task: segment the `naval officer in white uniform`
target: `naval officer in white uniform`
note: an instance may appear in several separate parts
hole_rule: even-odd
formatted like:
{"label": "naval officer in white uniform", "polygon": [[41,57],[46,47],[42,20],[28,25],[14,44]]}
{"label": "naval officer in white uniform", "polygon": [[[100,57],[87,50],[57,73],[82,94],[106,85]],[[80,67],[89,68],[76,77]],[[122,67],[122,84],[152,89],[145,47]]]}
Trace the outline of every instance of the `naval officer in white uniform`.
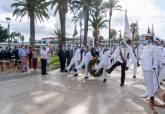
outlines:
{"label": "naval officer in white uniform", "polygon": [[86,53],[84,53],[84,55],[80,64],[80,65],[77,66],[76,69],[79,70],[85,65],[85,71],[84,72],[86,80],[88,77],[88,65],[90,61],[92,58],[91,50],[90,52],[87,46],[86,48]]}
{"label": "naval officer in white uniform", "polygon": [[103,82],[106,82],[107,76],[107,72],[106,71],[108,68],[109,65],[110,67],[111,61],[110,59],[111,51],[112,50],[108,49],[106,51],[105,50],[103,54],[102,52],[102,56],[101,56],[99,64],[96,66],[96,72],[97,72],[101,69],[103,68],[103,75],[102,73]]}
{"label": "naval officer in white uniform", "polygon": [[110,59],[111,60],[112,58],[116,58],[116,62],[107,70],[105,71],[110,74],[111,74],[111,73],[116,67],[121,66],[121,82],[120,86],[124,86],[125,78],[125,72],[128,68],[128,67],[131,63],[133,59],[132,60],[133,54],[133,52],[131,47],[124,41],[123,41],[121,46],[117,47],[111,56]]}
{"label": "naval officer in white uniform", "polygon": [[150,101],[153,105],[154,101],[154,83],[156,78],[155,78],[157,74],[156,73],[156,69],[158,65],[157,51],[156,47],[152,44],[152,40],[148,40],[149,42],[149,44],[145,46],[141,55],[140,63],[141,63],[143,75],[144,77],[144,81],[146,89],[146,97],[147,95],[150,99]]}
{"label": "naval officer in white uniform", "polygon": [[[71,60],[71,61],[66,70],[67,71],[69,71],[74,64],[75,66],[75,68],[77,68],[79,63],[81,60],[81,48],[77,48],[75,51],[74,55]],[[78,76],[77,71],[75,69],[75,75],[73,76]]]}

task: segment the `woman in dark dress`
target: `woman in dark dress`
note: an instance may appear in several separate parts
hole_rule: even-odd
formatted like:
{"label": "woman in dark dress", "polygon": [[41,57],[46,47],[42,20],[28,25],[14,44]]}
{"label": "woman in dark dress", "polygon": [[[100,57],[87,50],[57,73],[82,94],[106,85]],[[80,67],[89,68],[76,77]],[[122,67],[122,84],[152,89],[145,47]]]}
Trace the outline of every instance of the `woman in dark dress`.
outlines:
{"label": "woman in dark dress", "polygon": [[34,47],[33,49],[32,54],[33,55],[32,58],[32,62],[33,66],[32,64],[34,70],[36,71],[37,69],[37,63],[38,59],[37,54],[37,49],[36,51]]}

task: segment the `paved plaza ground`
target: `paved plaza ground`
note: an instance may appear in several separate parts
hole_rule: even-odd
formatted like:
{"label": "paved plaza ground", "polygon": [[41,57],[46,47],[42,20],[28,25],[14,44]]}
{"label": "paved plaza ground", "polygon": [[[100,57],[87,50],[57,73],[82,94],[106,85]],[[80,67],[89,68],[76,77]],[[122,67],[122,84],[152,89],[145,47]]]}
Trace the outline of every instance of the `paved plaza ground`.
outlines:
{"label": "paved plaza ground", "polygon": [[[98,79],[91,77],[87,81],[83,78],[82,74],[77,78],[72,76],[71,72],[66,74],[65,73],[61,74],[58,70],[49,72],[49,75],[45,76],[41,76],[39,72],[37,73],[28,74],[24,75],[20,73],[0,73],[0,114],[151,114],[148,108],[146,100],[141,98],[144,93],[145,87],[144,87],[142,75],[140,70],[138,70],[138,74],[137,79],[133,79],[130,71],[127,72],[127,76],[126,83],[124,87],[120,87],[120,71],[116,70],[108,79],[107,83],[103,83]],[[165,109],[159,109],[159,114],[165,114]]]}

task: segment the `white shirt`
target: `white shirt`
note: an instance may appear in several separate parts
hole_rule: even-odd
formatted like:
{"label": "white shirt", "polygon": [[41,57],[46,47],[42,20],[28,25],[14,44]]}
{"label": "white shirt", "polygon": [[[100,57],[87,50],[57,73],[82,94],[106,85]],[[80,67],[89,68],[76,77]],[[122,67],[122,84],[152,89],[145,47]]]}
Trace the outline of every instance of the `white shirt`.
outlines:
{"label": "white shirt", "polygon": [[108,50],[103,54],[102,53],[101,60],[100,62],[105,65],[110,65],[111,61],[110,58],[111,50],[110,49]]}
{"label": "white shirt", "polygon": [[48,54],[47,50],[41,50],[41,58],[44,59],[48,59]]}
{"label": "white shirt", "polygon": [[164,51],[162,46],[157,46],[158,52],[157,50],[158,63],[159,67],[161,68],[164,62],[164,52],[162,51]]}
{"label": "white shirt", "polygon": [[155,46],[151,44],[150,44],[146,46],[145,46],[141,55],[141,57],[140,62],[142,66],[142,70],[153,70],[153,68],[157,68],[158,64],[157,51],[157,50],[156,46]]}
{"label": "white shirt", "polygon": [[77,48],[74,54],[73,59],[80,61],[81,59],[81,49],[79,48]]}
{"label": "white shirt", "polygon": [[[122,63],[123,63],[123,61],[120,54],[120,50],[121,48],[121,52],[124,59],[127,60],[127,66],[128,66],[132,63],[133,57],[133,52],[131,47],[127,45],[126,47],[116,47],[116,48],[112,54],[111,56],[111,60],[113,58],[117,59],[115,60],[118,61]],[[129,53],[129,58],[127,58],[127,56]]]}
{"label": "white shirt", "polygon": [[92,59],[92,56],[91,51],[88,51],[84,57],[84,59],[87,63],[88,62]]}

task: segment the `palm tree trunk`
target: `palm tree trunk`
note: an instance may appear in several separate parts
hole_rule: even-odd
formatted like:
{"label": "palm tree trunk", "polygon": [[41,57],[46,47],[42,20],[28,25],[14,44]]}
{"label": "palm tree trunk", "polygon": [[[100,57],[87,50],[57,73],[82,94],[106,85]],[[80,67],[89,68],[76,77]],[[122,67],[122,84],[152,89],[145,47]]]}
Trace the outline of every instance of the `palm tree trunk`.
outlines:
{"label": "palm tree trunk", "polygon": [[111,45],[111,23],[112,11],[110,9],[109,16],[109,41],[108,42],[110,48]]}
{"label": "palm tree trunk", "polygon": [[95,46],[98,45],[99,45],[99,40],[98,42],[99,38],[99,32],[97,28],[94,33],[95,43],[94,42]]}
{"label": "palm tree trunk", "polygon": [[58,7],[60,8],[59,11],[60,18],[61,28],[61,44],[65,45],[66,43],[66,35],[65,37],[66,33],[66,14],[68,10],[68,5],[67,7],[68,0],[60,0],[59,3],[60,6]]}
{"label": "palm tree trunk", "polygon": [[34,12],[30,14],[30,45],[33,46],[34,46],[35,40],[35,21]]}
{"label": "palm tree trunk", "polygon": [[89,15],[89,11],[87,7],[84,7],[84,17],[85,15],[84,20],[84,44],[86,47],[87,43],[88,31],[88,27]]}
{"label": "palm tree trunk", "polygon": [[94,45],[96,45],[96,39],[97,41],[96,34],[96,30],[94,30],[93,33],[94,41]]}
{"label": "palm tree trunk", "polygon": [[64,45],[65,45],[65,36],[66,32],[65,29],[66,31],[65,27],[66,15],[67,14],[63,13],[64,12],[60,10],[59,13],[60,17],[61,29],[61,44]]}

